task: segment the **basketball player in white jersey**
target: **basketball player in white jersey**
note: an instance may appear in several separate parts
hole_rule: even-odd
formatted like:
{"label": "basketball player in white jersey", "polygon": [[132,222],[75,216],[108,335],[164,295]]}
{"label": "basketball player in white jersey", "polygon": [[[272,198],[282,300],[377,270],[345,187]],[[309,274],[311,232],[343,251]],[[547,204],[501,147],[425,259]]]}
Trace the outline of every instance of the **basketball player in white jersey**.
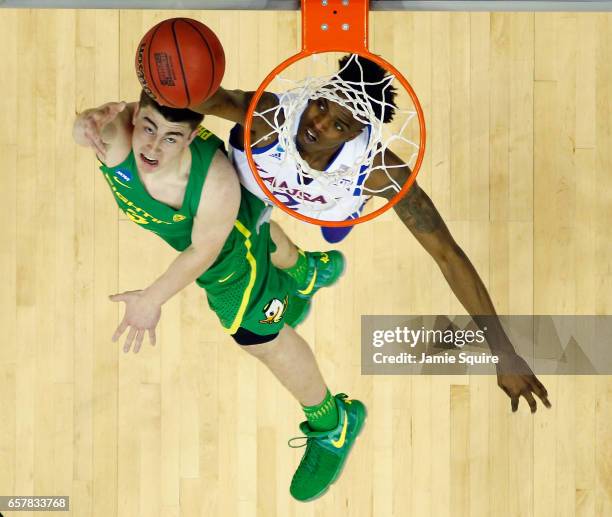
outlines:
{"label": "basketball player in white jersey", "polygon": [[[517,355],[512,344],[502,328],[487,290],[467,256],[455,241],[430,198],[415,182],[407,194],[393,207],[399,218],[437,263],[455,295],[480,327],[485,328],[491,350],[501,358],[498,367],[498,385],[511,399],[512,410],[517,411],[520,396],[525,397],[533,413],[537,409],[534,392],[546,406],[550,407],[545,388],[522,358]],[[251,141],[257,142],[253,154],[261,176],[268,185],[282,185],[282,190],[272,192],[289,207],[306,215],[315,207],[317,218],[325,220],[343,220],[357,217],[363,205],[362,186],[368,191],[389,199],[395,194],[392,184],[393,180],[402,186],[412,171],[400,158],[387,149],[383,161],[390,168],[369,174],[360,172],[349,185],[338,185],[337,192],[316,190],[318,182],[312,182],[313,190],[309,191],[309,185],[298,185],[297,167],[284,157],[284,151],[275,140],[265,138],[270,132],[270,124],[260,117],[253,117]],[[369,127],[354,118],[347,108],[323,98],[309,100],[294,126],[296,146],[302,159],[314,170],[331,172],[354,163],[356,154],[363,151],[369,137]],[[243,186],[262,199],[268,199],[254,179],[243,150],[243,125],[253,92],[220,89],[208,101],[192,109],[206,115],[214,115],[237,123],[230,135],[231,156]],[[349,57],[345,56],[340,62],[340,73],[347,82],[364,82],[368,97],[380,99],[380,83],[387,72],[371,61],[359,57],[359,64],[346,66]],[[279,267],[286,267],[292,262],[305,260],[278,226],[272,226],[272,237],[279,248],[285,250],[285,266],[274,263]],[[280,99],[273,93],[265,92],[258,103],[257,112],[265,112],[278,105]],[[350,232],[349,228],[322,228],[323,236],[330,242],[339,242]],[[394,117],[393,107],[383,109],[380,104],[372,103],[372,108],[385,123]],[[304,193],[305,199],[291,195],[292,185]],[[329,198],[342,191],[345,198],[337,202]],[[379,154],[372,165],[379,168],[383,162]],[[387,91],[385,104],[394,104]]]}

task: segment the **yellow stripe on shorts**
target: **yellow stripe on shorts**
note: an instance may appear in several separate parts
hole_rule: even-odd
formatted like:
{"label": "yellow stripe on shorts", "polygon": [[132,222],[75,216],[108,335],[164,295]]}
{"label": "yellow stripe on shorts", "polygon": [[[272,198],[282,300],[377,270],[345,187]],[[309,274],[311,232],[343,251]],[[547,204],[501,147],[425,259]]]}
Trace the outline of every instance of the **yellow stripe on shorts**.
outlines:
{"label": "yellow stripe on shorts", "polygon": [[250,239],[251,233],[239,220],[235,220],[234,226],[245,238],[244,244],[246,248],[246,256],[251,268],[249,282],[244,292],[239,309],[231,326],[227,330],[230,334],[234,334],[239,328],[247,308],[251,293],[256,280],[257,268],[256,261],[251,252],[251,247],[252,245]]}

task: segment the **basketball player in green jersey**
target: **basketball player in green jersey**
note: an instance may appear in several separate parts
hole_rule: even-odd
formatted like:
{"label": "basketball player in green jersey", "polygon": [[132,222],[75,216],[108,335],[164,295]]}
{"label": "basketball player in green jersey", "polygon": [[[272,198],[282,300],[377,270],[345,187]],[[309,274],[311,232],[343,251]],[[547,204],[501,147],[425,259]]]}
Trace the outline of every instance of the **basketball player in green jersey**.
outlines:
{"label": "basketball player in green jersey", "polygon": [[193,281],[206,290],[209,304],[233,339],[248,352],[263,362],[301,404],[307,418],[299,427],[307,438],[307,448],[291,483],[290,492],[296,499],[304,501],[318,497],[336,480],[363,424],[366,414],[364,405],[358,400],[349,400],[345,394],[330,395],[311,350],[292,327],[301,322],[310,301],[295,294],[300,287],[295,279],[271,264],[270,254],[273,249],[265,204],[240,187],[237,175],[223,151],[221,140],[199,125],[203,117],[197,113],[159,106],[143,92],[139,104],[112,103],[81,113],[75,122],[73,134],[77,144],[93,147],[101,163],[100,168],[120,209],[135,223],[157,234],[180,253],[164,274],[143,290],[126,292],[111,296],[111,300],[125,302],[125,314],[113,337],[114,342],[128,331],[123,351],[138,352],[147,332],[152,345],[156,342],[155,331],[164,303]]}

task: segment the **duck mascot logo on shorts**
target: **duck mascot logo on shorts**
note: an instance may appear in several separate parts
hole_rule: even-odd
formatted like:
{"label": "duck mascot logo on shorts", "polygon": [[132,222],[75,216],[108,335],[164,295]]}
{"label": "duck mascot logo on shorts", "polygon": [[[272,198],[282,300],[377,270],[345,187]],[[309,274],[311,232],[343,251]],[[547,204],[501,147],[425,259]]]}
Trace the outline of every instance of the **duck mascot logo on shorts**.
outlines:
{"label": "duck mascot logo on shorts", "polygon": [[263,310],[266,319],[260,320],[260,323],[269,324],[279,323],[281,320],[286,310],[288,302],[288,297],[287,295],[283,301],[276,298],[274,298],[267,303],[264,307]]}

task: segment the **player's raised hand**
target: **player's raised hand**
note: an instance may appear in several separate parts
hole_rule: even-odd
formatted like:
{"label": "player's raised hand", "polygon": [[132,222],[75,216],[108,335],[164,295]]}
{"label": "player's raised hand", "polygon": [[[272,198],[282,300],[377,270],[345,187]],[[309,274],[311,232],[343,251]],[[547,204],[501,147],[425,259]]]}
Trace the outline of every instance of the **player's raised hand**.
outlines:
{"label": "player's raised hand", "polygon": [[96,108],[85,111],[78,116],[73,127],[73,136],[76,142],[80,145],[87,146],[93,148],[99,157],[104,160],[106,153],[106,148],[102,138],[102,132],[105,127],[116,118],[119,113],[125,109],[127,103],[123,102],[110,102]]}
{"label": "player's raised hand", "polygon": [[547,408],[551,407],[548,397],[547,391],[543,384],[539,381],[523,358],[515,354],[499,354],[500,361],[497,365],[497,370],[498,386],[511,398],[511,407],[513,412],[517,411],[520,397],[523,396],[527,401],[533,414],[537,409],[537,404],[533,394],[537,396]]}
{"label": "player's raised hand", "polygon": [[156,335],[155,330],[161,316],[161,305],[151,301],[141,289],[137,291],[129,291],[122,293],[109,296],[110,300],[116,302],[123,302],[126,304],[124,317],[115,332],[112,338],[114,343],[129,329],[127,337],[123,349],[125,353],[129,352],[132,345],[134,343],[133,353],[138,353],[141,347],[144,337],[146,331],[149,335],[149,341],[153,347],[156,343]]}

